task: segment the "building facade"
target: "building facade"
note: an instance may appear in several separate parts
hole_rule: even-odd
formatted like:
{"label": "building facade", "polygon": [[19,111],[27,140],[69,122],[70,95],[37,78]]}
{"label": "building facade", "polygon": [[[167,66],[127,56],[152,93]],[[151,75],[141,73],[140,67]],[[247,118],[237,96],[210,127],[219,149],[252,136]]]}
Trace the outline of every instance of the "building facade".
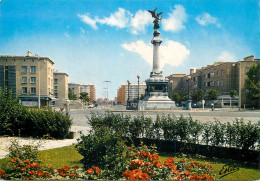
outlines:
{"label": "building facade", "polygon": [[84,92],[88,93],[89,99],[90,97],[90,102],[93,103],[96,101],[96,93],[95,86],[90,84],[80,84],[80,92]]}
{"label": "building facade", "polygon": [[78,99],[80,96],[80,84],[74,83],[69,83],[68,85],[69,91],[73,91],[71,92],[76,95]]}
{"label": "building facade", "polygon": [[[117,91],[117,104],[125,105],[127,104],[128,96],[129,95],[129,101],[137,100],[138,98],[138,84],[134,83],[130,83],[128,88],[128,84],[129,83],[125,83],[120,86],[120,87]],[[146,87],[147,87],[145,82],[141,82],[143,83],[139,83],[139,97],[140,99],[141,95],[145,95],[145,93]],[[128,90],[129,88],[129,93],[128,95]]]}
{"label": "building facade", "polygon": [[54,77],[53,81],[54,87],[53,86],[54,92],[54,97],[61,100],[65,100],[68,99],[68,74],[63,72],[60,72],[56,70],[54,72]]}
{"label": "building facade", "polygon": [[[205,92],[209,89],[214,89],[219,91],[220,95],[218,99],[222,106],[227,106],[236,105],[241,107],[250,103],[250,100],[246,97],[245,82],[245,78],[247,77],[246,73],[252,65],[256,63],[260,63],[260,59],[255,59],[254,56],[247,56],[242,61],[234,62],[216,62],[212,65],[208,65],[199,69],[193,70],[195,69],[190,69],[190,75],[182,74],[173,74],[168,76],[171,89],[172,93],[180,90],[184,90],[188,95],[188,85],[190,92],[197,89],[201,89]],[[230,93],[231,90],[236,90],[238,94],[233,101],[231,100]],[[187,80],[188,76],[192,77],[191,79]]]}
{"label": "building facade", "polygon": [[11,90],[21,102],[25,105],[34,106],[38,105],[38,97],[40,94],[40,101],[42,106],[48,106],[50,102],[53,98],[52,93],[53,95],[53,68],[54,62],[47,57],[40,57],[37,55],[33,56],[28,50],[27,56],[5,55],[0,55],[0,86],[2,90],[6,88]]}

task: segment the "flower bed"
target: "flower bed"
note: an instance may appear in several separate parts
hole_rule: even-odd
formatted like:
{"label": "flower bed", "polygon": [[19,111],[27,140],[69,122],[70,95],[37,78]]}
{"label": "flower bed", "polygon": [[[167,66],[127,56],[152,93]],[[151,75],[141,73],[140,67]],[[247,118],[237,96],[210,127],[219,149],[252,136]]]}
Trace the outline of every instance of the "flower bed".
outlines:
{"label": "flower bed", "polygon": [[28,160],[22,160],[15,158],[8,162],[4,169],[5,170],[0,170],[0,179],[13,180],[19,179],[22,180],[65,180],[94,180],[98,179],[107,180],[123,179],[132,180],[201,180],[213,180],[214,178],[212,174],[213,169],[211,165],[207,164],[200,164],[196,162],[192,162],[188,163],[185,159],[180,161],[181,162],[176,162],[174,158],[170,157],[163,163],[159,161],[159,155],[153,151],[150,152],[147,147],[135,148],[129,147],[125,154],[117,156],[123,159],[127,163],[124,167],[123,171],[117,175],[111,175],[108,177],[107,173],[110,170],[103,170],[96,166],[93,166],[87,169],[80,168],[76,165],[72,167],[64,166],[58,169],[53,169],[51,166],[47,167],[42,167],[39,163]]}

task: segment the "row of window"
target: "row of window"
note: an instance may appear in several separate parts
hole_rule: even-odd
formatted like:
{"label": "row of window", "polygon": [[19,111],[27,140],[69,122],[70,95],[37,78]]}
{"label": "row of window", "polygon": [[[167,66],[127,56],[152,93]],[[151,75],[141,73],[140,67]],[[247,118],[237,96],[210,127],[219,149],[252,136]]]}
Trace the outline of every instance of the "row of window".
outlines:
{"label": "row of window", "polygon": [[[30,93],[31,95],[35,95],[36,93],[36,88],[35,87],[31,87],[30,89]],[[22,87],[22,94],[27,94],[28,92],[28,88],[26,87]]]}
{"label": "row of window", "polygon": [[[30,73],[36,73],[36,66],[30,66]],[[22,73],[27,73],[28,71],[28,70],[27,66],[22,66]]]}
{"label": "row of window", "polygon": [[[24,84],[28,83],[27,77],[22,77],[22,84]],[[36,77],[30,77],[30,83],[36,83]]]}
{"label": "row of window", "polygon": [[[212,78],[216,75],[215,74],[214,72],[210,72],[212,73],[205,74],[205,79],[209,78],[207,79]],[[219,71],[216,72],[217,76],[216,74],[217,77],[222,76],[223,76],[223,70],[222,69],[219,75]]]}
{"label": "row of window", "polygon": [[[215,82],[216,81],[212,81],[210,82],[205,82],[205,87],[211,87],[215,86]],[[223,86],[223,80],[219,81],[218,79],[216,82],[217,85],[216,86]]]}

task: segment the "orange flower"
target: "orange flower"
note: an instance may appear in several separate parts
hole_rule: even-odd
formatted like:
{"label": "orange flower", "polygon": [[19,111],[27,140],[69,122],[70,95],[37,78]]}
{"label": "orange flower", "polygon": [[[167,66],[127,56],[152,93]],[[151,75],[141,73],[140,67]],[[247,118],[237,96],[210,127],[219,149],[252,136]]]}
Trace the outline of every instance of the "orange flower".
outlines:
{"label": "orange flower", "polygon": [[79,166],[78,165],[74,165],[72,168],[77,169],[79,169]]}
{"label": "orange flower", "polygon": [[131,175],[132,175],[132,171],[131,170],[127,170],[122,174],[123,178],[124,176],[128,181]]}
{"label": "orange flower", "polygon": [[36,175],[36,174],[34,170],[31,170],[27,173],[30,175]]}
{"label": "orange flower", "polygon": [[214,180],[213,177],[212,177],[207,174],[203,174],[203,179],[210,180]]}
{"label": "orange flower", "polygon": [[172,169],[171,173],[176,175],[179,176],[179,170],[178,172],[177,168],[173,170]]}
{"label": "orange flower", "polygon": [[34,162],[35,163],[31,163],[30,166],[33,168],[38,168],[40,166],[38,164]]}
{"label": "orange flower", "polygon": [[28,164],[30,164],[30,161],[28,160],[23,161]]}
{"label": "orange flower", "polygon": [[132,147],[128,147],[128,150],[132,150],[133,148]]}
{"label": "orange flower", "polygon": [[188,178],[191,180],[202,180],[204,178],[202,176],[196,173],[193,173],[195,174],[191,174],[193,175]]}
{"label": "orange flower", "polygon": [[73,172],[68,175],[70,178],[73,178],[76,174]]}
{"label": "orange flower", "polygon": [[10,161],[13,163],[17,163],[15,162],[21,161],[17,158],[14,158]]}
{"label": "orange flower", "polygon": [[153,153],[152,156],[153,160],[158,160],[159,159],[159,155],[155,153]]}
{"label": "orange flower", "polygon": [[48,169],[53,171],[55,169],[51,166],[49,166]]}
{"label": "orange flower", "polygon": [[42,170],[38,170],[37,175],[38,178],[40,178],[44,176],[44,172]]}
{"label": "orange flower", "polygon": [[0,170],[0,178],[5,178],[5,171],[4,170]]}
{"label": "orange flower", "polygon": [[97,175],[99,175],[100,174],[99,169],[100,171],[99,167],[93,166],[92,167]]}
{"label": "orange flower", "polygon": [[160,162],[156,160],[156,161],[153,162],[153,166],[154,164],[157,168],[162,167],[164,166],[160,163],[162,162]]}
{"label": "orange flower", "polygon": [[143,166],[143,160],[141,160],[135,159],[130,162],[130,167],[133,168],[137,168]]}
{"label": "orange flower", "polygon": [[21,168],[20,172],[21,170],[21,172],[25,171],[25,168]]}
{"label": "orange flower", "polygon": [[152,164],[150,162],[146,162],[145,165],[146,166],[152,168]]}
{"label": "orange flower", "polygon": [[166,161],[173,163],[175,162],[175,159],[171,157],[170,157],[166,159],[168,160]]}
{"label": "orange flower", "polygon": [[94,172],[95,171],[91,168],[89,168],[86,172],[89,174],[93,174]]}
{"label": "orange flower", "polygon": [[182,172],[179,174],[182,175],[190,176],[190,171],[188,170],[186,170]]}
{"label": "orange flower", "polygon": [[186,162],[186,159],[184,159],[179,162],[184,163]]}

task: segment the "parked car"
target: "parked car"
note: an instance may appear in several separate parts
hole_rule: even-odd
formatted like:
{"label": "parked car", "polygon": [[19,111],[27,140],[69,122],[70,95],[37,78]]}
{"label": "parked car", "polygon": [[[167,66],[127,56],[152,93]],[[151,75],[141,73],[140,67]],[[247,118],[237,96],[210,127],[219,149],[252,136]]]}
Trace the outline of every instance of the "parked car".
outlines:
{"label": "parked car", "polygon": [[93,108],[96,107],[92,104],[91,104],[87,107],[89,108]]}

